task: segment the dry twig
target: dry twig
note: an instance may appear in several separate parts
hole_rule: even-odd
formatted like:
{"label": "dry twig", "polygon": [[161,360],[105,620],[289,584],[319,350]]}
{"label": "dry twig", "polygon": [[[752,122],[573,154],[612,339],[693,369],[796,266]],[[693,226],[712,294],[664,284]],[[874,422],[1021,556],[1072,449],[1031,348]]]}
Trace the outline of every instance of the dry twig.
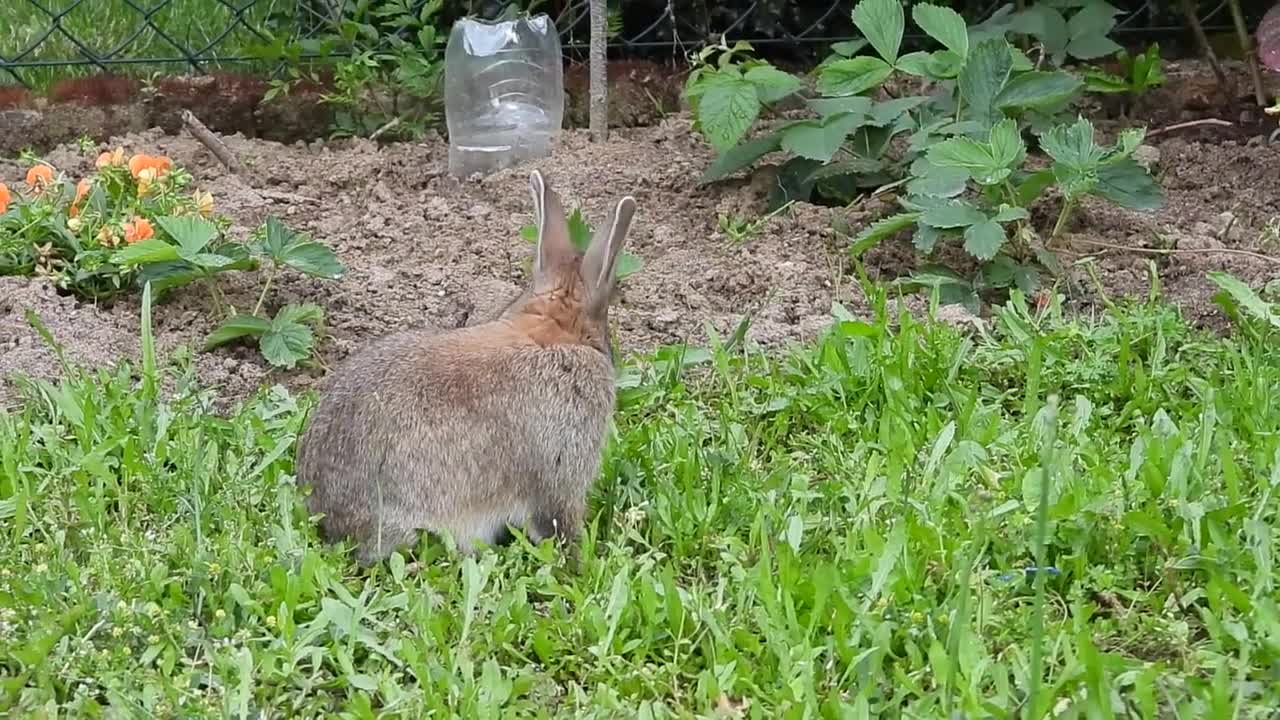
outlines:
{"label": "dry twig", "polygon": [[192,136],[208,149],[230,172],[246,180],[250,177],[247,169],[228,147],[190,111],[184,109],[180,115],[184,126]]}

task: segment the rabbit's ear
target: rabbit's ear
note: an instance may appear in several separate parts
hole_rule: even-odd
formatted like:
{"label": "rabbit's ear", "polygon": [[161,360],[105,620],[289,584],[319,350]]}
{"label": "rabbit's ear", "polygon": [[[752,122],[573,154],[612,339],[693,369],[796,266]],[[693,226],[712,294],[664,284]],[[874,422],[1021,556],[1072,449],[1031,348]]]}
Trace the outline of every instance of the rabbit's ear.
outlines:
{"label": "rabbit's ear", "polygon": [[577,251],[572,245],[566,216],[558,194],[546,182],[541,173],[535,170],[530,175],[530,186],[534,199],[538,235],[533,276],[535,289],[539,290],[555,282],[557,269],[577,257]]}
{"label": "rabbit's ear", "polygon": [[605,225],[598,230],[583,260],[582,271],[589,297],[589,310],[593,313],[601,313],[608,305],[616,282],[615,266],[633,219],[637,206],[633,196],[625,196],[618,202]]}

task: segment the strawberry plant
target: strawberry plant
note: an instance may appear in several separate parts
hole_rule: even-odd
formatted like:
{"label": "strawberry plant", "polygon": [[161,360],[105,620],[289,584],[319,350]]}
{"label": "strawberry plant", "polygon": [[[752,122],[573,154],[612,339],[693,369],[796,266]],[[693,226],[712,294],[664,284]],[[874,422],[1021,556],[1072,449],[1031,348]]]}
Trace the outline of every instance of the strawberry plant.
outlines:
{"label": "strawberry plant", "polygon": [[[575,208],[567,217],[571,241],[578,250],[585,253],[593,238],[594,230],[579,209]],[[619,281],[639,271],[642,267],[642,260],[637,256],[623,249],[615,265],[615,275]],[[534,244],[537,240],[537,228],[535,224],[530,223],[521,227],[520,234],[527,242]]]}
{"label": "strawberry plant", "polygon": [[1116,61],[1120,68],[1120,74],[1109,73],[1101,69],[1090,70],[1085,75],[1086,89],[1091,92],[1105,94],[1126,94],[1131,102],[1154,88],[1163,85],[1165,79],[1158,44],[1151,44],[1146,51],[1132,57],[1123,49],[1116,54]]}

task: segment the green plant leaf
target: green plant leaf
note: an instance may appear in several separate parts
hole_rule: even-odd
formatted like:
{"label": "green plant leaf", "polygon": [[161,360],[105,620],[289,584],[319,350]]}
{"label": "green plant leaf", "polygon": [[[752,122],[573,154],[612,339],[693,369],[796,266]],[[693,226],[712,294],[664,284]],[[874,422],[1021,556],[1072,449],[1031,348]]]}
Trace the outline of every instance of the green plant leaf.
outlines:
{"label": "green plant leaf", "polygon": [[1030,214],[1026,209],[1006,204],[1001,204],[992,220],[999,223],[1003,223],[1028,219]]}
{"label": "green plant leaf", "polygon": [[893,73],[893,67],[882,60],[871,56],[860,56],[835,61],[820,68],[816,89],[825,96],[837,96],[856,95],[881,85]]}
{"label": "green plant leaf", "polygon": [[923,96],[910,96],[874,103],[870,108],[868,124],[879,127],[887,126],[897,121],[906,113],[927,102],[930,98]]}
{"label": "green plant leaf", "polygon": [[853,9],[852,20],[883,60],[890,64],[896,61],[905,27],[905,18],[900,0],[861,0]]}
{"label": "green plant leaf", "polygon": [[879,220],[862,231],[851,243],[850,250],[854,257],[858,257],[884,240],[913,225],[919,217],[918,213],[902,213]]}
{"label": "green plant leaf", "polygon": [[986,215],[976,208],[966,204],[956,202],[949,204],[927,209],[920,217],[920,221],[924,224],[941,229],[950,229],[967,227],[988,221]]}
{"label": "green plant leaf", "polygon": [[1004,228],[999,223],[989,220],[984,220],[966,228],[964,232],[964,247],[967,252],[979,260],[989,260],[995,257],[1005,242],[1006,238]]}
{"label": "green plant leaf", "polygon": [[930,4],[917,4],[912,9],[912,17],[916,24],[930,36],[961,58],[967,57],[969,49],[968,31],[964,19],[952,9]]}
{"label": "green plant leaf", "polygon": [[[781,132],[775,132],[738,145],[731,149],[719,154],[699,179],[699,184],[706,184],[725,178],[749,166],[764,156],[779,149],[781,145],[782,136]],[[532,228],[533,236],[532,240],[536,240],[536,228]]]}
{"label": "green plant leaf", "polygon": [[1085,89],[1090,92],[1109,94],[1126,92],[1130,89],[1126,78],[1115,75],[1099,70],[1089,70],[1084,77]]}
{"label": "green plant leaf", "polygon": [[1067,54],[1078,59],[1089,60],[1109,56],[1123,48],[1105,35],[1084,35],[1071,40],[1066,49]]}
{"label": "green plant leaf", "polygon": [[863,38],[858,39],[833,43],[831,47],[832,52],[844,57],[853,57],[864,48],[868,46],[868,42]]}
{"label": "green plant leaf", "polygon": [[156,222],[164,232],[178,244],[179,255],[192,256],[202,252],[218,234],[217,227],[210,221],[200,217],[192,216],[166,216],[156,218]]}
{"label": "green plant leaf", "polygon": [[1115,7],[1101,0],[1090,0],[1066,22],[1067,32],[1070,39],[1065,48],[1065,54],[1081,59],[1088,60],[1113,54],[1123,49],[1108,37],[1116,25],[1115,16],[1121,12]]}
{"label": "green plant leaf", "polygon": [[1209,279],[1217,285],[1231,297],[1238,306],[1255,319],[1270,323],[1275,328],[1280,329],[1280,310],[1274,305],[1263,300],[1260,295],[1251,288],[1244,282],[1234,276],[1222,271],[1208,272]]}
{"label": "green plant leaf", "polygon": [[567,219],[571,243],[581,252],[585,252],[590,246],[593,236],[593,229],[580,208],[575,208],[569,215]]}
{"label": "green plant leaf", "polygon": [[245,314],[237,314],[222,323],[206,337],[203,348],[206,351],[244,337],[258,337],[269,331],[272,323],[262,318]]}
{"label": "green plant leaf", "polygon": [[995,124],[990,132],[988,144],[991,155],[995,163],[1004,169],[1021,168],[1026,157],[1026,147],[1019,130],[1017,122],[1011,119],[1006,119]]}
{"label": "green plant leaf", "polygon": [[1005,163],[994,157],[989,146],[966,137],[955,137],[936,143],[927,151],[926,156],[930,163],[939,167],[960,168],[968,172],[974,180],[984,185],[992,185],[1002,182],[1011,172]]}
{"label": "green plant leaf", "polygon": [[782,148],[795,155],[825,163],[831,159],[844,143],[849,134],[865,122],[865,117],[854,113],[830,116],[820,121],[807,121],[791,127],[782,135]]}
{"label": "green plant leaf", "polygon": [[822,116],[826,116],[845,113],[858,113],[869,117],[871,112],[872,100],[865,96],[854,95],[830,98],[815,98],[807,101],[808,106]]}
{"label": "green plant leaf", "polygon": [[944,236],[944,231],[928,225],[921,224],[917,224],[915,233],[913,234],[912,241],[913,247],[919,252],[926,255],[932,252],[939,242]]}
{"label": "green plant leaf", "polygon": [[123,247],[111,256],[111,263],[118,265],[145,265],[149,264],[174,261],[179,259],[178,251],[176,247],[165,241],[157,238],[152,238]]}
{"label": "green plant leaf", "polygon": [[884,169],[884,163],[878,160],[852,156],[848,156],[838,161],[818,167],[810,175],[807,180],[814,181],[850,175],[864,175],[878,172]]}
{"label": "green plant leaf", "polygon": [[324,309],[314,303],[296,303],[286,305],[279,310],[276,318],[286,322],[293,322],[317,328],[324,321]]}
{"label": "green plant leaf", "polygon": [[776,102],[794,93],[802,87],[802,83],[798,78],[771,65],[765,64],[749,68],[744,75],[745,79],[756,87],[759,101],[766,104]]}
{"label": "green plant leaf", "polygon": [[970,174],[966,169],[959,167],[947,167],[935,165],[926,156],[918,159],[912,164],[910,171],[912,179],[907,185],[908,194],[938,197],[954,197],[960,195],[966,189]]}
{"label": "green plant leaf", "polygon": [[313,331],[307,326],[290,319],[283,309],[271,322],[269,328],[261,334],[259,344],[263,357],[274,366],[292,369],[301,361],[310,356],[314,341]]}
{"label": "green plant leaf", "polygon": [[283,251],[280,260],[284,265],[314,277],[329,279],[340,279],[346,270],[330,248],[316,241],[293,242]]}
{"label": "green plant leaf", "polygon": [[211,270],[219,270],[225,268],[233,263],[232,259],[217,253],[196,253],[188,254],[179,249],[179,254],[182,259],[199,267]]}
{"label": "green plant leaf", "polygon": [[1162,208],[1165,204],[1165,196],[1161,187],[1157,184],[1148,171],[1131,158],[1126,158],[1117,162],[1105,165],[1097,171],[1097,185],[1092,189],[1094,193],[1122,207],[1133,210],[1154,210]]}
{"label": "green plant leaf", "polygon": [[935,60],[933,53],[925,51],[916,51],[902,56],[897,60],[894,66],[896,70],[918,77],[932,77]]}
{"label": "green plant leaf", "polygon": [[1039,136],[1041,149],[1058,163],[1080,170],[1091,170],[1097,167],[1104,155],[1104,150],[1094,143],[1094,129],[1091,122],[1081,116],[1074,123],[1055,126]]}
{"label": "green plant leaf", "polygon": [[755,85],[735,73],[721,72],[708,76],[707,85],[698,102],[697,115],[699,125],[713,147],[721,153],[735,146],[753,125],[761,109],[761,105]]}
{"label": "green plant leaf", "polygon": [[138,283],[145,285],[150,283],[154,292],[158,295],[170,289],[187,285],[206,276],[205,272],[182,259],[171,261],[145,264],[140,267],[138,278]]}
{"label": "green plant leaf", "polygon": [[1031,174],[1021,181],[1016,187],[1017,199],[1021,206],[1028,207],[1032,205],[1048,187],[1052,185],[1055,179],[1052,169],[1046,169]]}
{"label": "green plant leaf", "polygon": [[261,250],[277,264],[284,264],[284,256],[286,248],[295,240],[295,233],[274,216],[267,216],[261,228],[262,238],[260,244]]}
{"label": "green plant leaf", "polygon": [[960,96],[972,120],[980,122],[984,128],[991,126],[995,114],[994,101],[1005,85],[1012,70],[1012,61],[1009,44],[1003,38],[993,38],[981,42],[973,48],[965,65],[957,78]]}
{"label": "green plant leaf", "polygon": [[1037,109],[1057,106],[1071,99],[1080,91],[1084,84],[1078,77],[1066,72],[1029,71],[1013,76],[994,99],[995,106],[1003,110]]}

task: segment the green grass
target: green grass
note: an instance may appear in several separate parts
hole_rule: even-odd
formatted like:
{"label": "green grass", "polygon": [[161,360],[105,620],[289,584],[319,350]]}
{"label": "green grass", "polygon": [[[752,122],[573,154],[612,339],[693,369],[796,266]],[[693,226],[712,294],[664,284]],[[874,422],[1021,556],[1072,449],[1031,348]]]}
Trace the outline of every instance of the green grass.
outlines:
{"label": "green grass", "polygon": [[822,718],[1062,717],[1264,718],[1280,705],[1280,614],[1274,574],[1280,466],[1280,357],[1274,337],[1246,327],[1225,340],[1200,334],[1159,303],[1118,309],[1093,321],[1062,319],[1055,306],[1037,314],[1015,299],[983,336],[881,314],[869,323],[841,316],[821,342],[775,359],[731,349],[665,350],[625,370],[618,422],[579,569],[570,569],[553,546],[521,544],[460,561],[430,538],[416,549],[422,571],[408,574],[400,555],[362,575],[340,550],[318,542],[291,478],[292,449],[309,401],[269,388],[229,417],[213,413],[213,393],[188,381],[185,357],[143,361],[160,370],[94,369],[58,385],[32,383],[21,411],[0,417],[0,707],[15,717],[689,717]]}
{"label": "green grass", "polygon": [[[228,0],[233,7],[246,7],[243,24],[236,24],[236,13],[220,0],[169,0],[150,19],[161,32],[149,27],[131,41],[134,31],[145,26],[143,14],[124,0],[83,0],[60,19],[60,29],[40,40],[55,23],[50,16],[28,0],[6,0],[0,4],[0,56],[12,59],[39,41],[39,47],[23,59],[27,61],[73,61],[87,58],[68,36],[74,37],[102,57],[115,50],[118,57],[132,59],[184,57],[174,43],[193,53],[214,44],[203,56],[229,58],[245,56],[252,46],[263,42],[252,30],[277,32],[288,35],[297,29],[289,26],[296,13],[295,0]],[[22,81],[40,90],[61,78],[99,73],[97,66],[83,65],[16,69]],[[115,73],[144,77],[154,72],[183,73],[191,66],[180,63],[111,65]],[[57,13],[70,4],[72,0],[41,0],[40,5]],[[135,4],[146,9],[160,4],[158,0],[135,0]],[[9,73],[0,73],[0,84],[9,84],[15,79]],[[203,67],[213,69],[225,66],[215,62]],[[220,38],[229,27],[232,32]]]}

